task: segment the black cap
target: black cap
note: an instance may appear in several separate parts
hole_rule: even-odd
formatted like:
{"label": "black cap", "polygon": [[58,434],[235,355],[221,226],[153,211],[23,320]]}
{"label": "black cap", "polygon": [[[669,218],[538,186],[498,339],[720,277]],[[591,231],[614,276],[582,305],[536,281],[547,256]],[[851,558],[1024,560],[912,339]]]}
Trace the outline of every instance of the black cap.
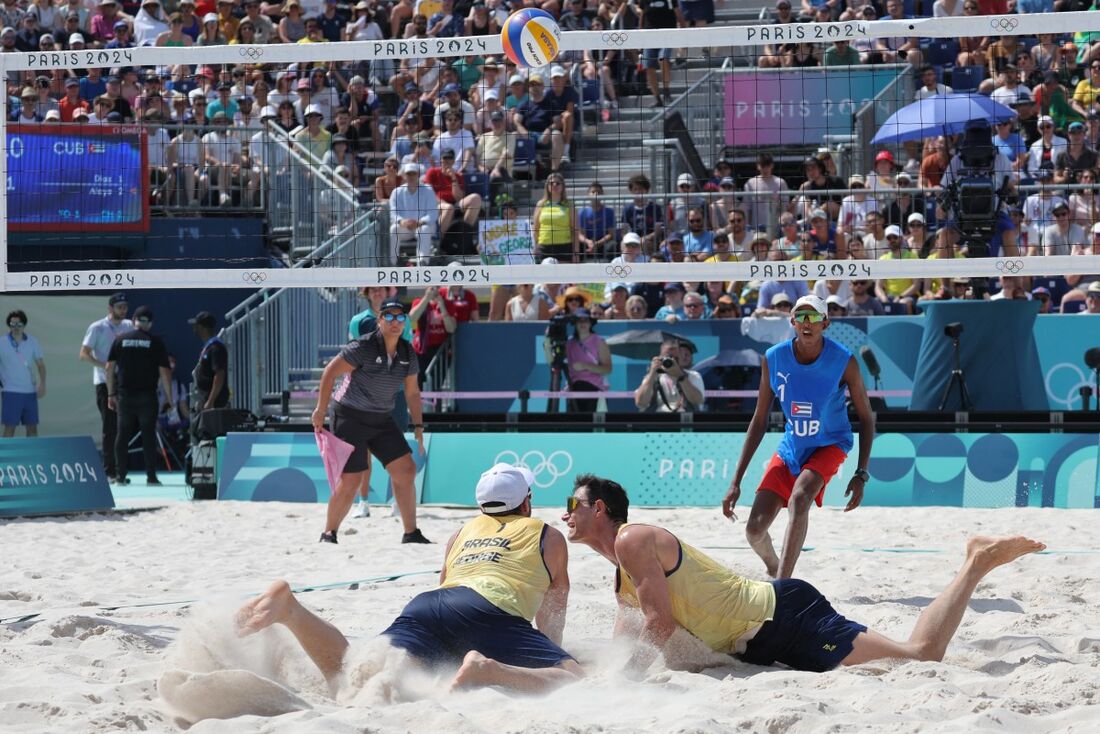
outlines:
{"label": "black cap", "polygon": [[108,302],[109,306],[113,306],[119,303],[128,303],[127,295],[123,292],[117,292],[110,296]]}
{"label": "black cap", "polygon": [[393,309],[399,310],[403,313],[406,313],[406,308],[404,303],[399,298],[391,297],[382,302],[379,308],[379,314],[380,314]]}
{"label": "black cap", "polygon": [[200,311],[192,318],[188,319],[188,323],[194,325],[196,324],[204,327],[210,329],[216,328],[217,322],[215,316],[211,313],[207,311]]}
{"label": "black cap", "polygon": [[153,312],[150,307],[144,305],[139,307],[133,312],[132,317],[135,321],[145,318],[151,321],[153,320]]}

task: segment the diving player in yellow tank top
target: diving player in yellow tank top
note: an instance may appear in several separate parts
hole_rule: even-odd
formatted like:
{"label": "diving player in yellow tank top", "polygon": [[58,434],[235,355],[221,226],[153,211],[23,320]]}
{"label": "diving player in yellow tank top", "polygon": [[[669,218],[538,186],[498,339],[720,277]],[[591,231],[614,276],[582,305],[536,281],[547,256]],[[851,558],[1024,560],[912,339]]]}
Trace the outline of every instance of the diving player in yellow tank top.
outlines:
{"label": "diving player in yellow tank top", "polygon": [[[966,558],[954,580],[921,614],[907,642],[894,641],[836,613],[821,593],[804,581],[784,578],[765,583],[741,577],[657,525],[627,524],[629,503],[625,490],[615,482],[590,475],[578,476],[563,519],[568,525],[568,540],[589,545],[616,566],[616,594],[620,609],[615,626],[615,636],[634,635],[638,640],[627,670],[640,675],[662,649],[679,625],[716,651],[736,655],[750,664],[769,665],[778,662],[795,669],[819,672],[882,658],[941,660],[979,581],[993,569],[1046,547],[1040,543],[1020,536],[1004,538],[975,537],[968,540]],[[639,608],[645,621],[638,632],[631,631],[624,610]]]}
{"label": "diving player in yellow tank top", "polygon": [[[382,635],[422,664],[460,664],[451,687],[497,685],[527,691],[544,691],[578,679],[583,673],[578,663],[560,647],[569,590],[567,545],[562,533],[531,517],[532,473],[525,468],[498,463],[480,477],[475,495],[482,514],[466,523],[448,542],[439,588],[417,595]],[[339,675],[348,643],[340,631],[299,604],[285,581],[279,581],[237,613],[239,632],[245,636],[278,622],[287,627],[329,681]]]}

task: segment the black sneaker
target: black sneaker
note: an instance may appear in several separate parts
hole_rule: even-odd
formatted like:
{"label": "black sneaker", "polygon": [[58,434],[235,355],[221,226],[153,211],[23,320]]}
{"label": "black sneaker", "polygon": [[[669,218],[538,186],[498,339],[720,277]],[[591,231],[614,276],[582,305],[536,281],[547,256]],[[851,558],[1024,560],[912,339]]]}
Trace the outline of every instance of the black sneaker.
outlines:
{"label": "black sneaker", "polygon": [[320,537],[319,542],[325,543],[338,544],[337,535],[336,531],[328,531],[322,533]]}
{"label": "black sneaker", "polygon": [[415,529],[414,531],[403,534],[401,543],[412,543],[429,544],[432,542],[424,537],[419,529]]}
{"label": "black sneaker", "polygon": [[127,477],[117,477],[111,482],[117,486],[122,486],[130,484],[130,479]]}
{"label": "black sneaker", "polygon": [[162,486],[162,482],[158,478],[154,476],[155,477],[147,477],[146,481],[146,485],[151,486]]}

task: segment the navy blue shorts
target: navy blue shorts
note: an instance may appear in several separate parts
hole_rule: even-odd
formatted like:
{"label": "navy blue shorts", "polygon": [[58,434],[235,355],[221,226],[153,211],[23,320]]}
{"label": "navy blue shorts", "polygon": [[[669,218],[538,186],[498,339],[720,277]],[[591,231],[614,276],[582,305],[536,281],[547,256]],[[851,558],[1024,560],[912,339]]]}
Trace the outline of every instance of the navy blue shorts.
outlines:
{"label": "navy blue shorts", "polygon": [[37,426],[39,422],[38,401],[36,393],[23,393],[4,391],[2,395],[2,407],[0,407],[0,414],[2,425],[12,427],[22,425]]}
{"label": "navy blue shorts", "polygon": [[572,657],[524,619],[499,609],[475,591],[466,587],[449,587],[421,593],[409,602],[400,615],[382,634],[389,638],[390,643],[431,664],[460,662],[468,651],[474,650],[498,662],[525,668],[544,668],[556,666]]}
{"label": "navy blue shorts", "polygon": [[738,656],[743,661],[759,665],[771,665],[777,662],[796,670],[823,672],[834,669],[852,652],[854,638],[868,628],[839,615],[817,589],[805,581],[794,579],[781,579],[772,582],[776,595],[776,607],[773,619],[763,624],[754,638],[748,641],[746,651]]}

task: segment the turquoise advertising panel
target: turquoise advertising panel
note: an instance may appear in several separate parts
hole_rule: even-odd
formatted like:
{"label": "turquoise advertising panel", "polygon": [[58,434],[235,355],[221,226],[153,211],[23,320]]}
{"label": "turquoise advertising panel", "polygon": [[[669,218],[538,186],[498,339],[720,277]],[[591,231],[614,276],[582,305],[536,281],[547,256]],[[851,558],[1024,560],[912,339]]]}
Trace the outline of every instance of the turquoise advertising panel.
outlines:
{"label": "turquoise advertising panel", "polygon": [[114,508],[115,504],[99,454],[90,436],[69,436],[64,437],[0,439],[0,517],[108,510]]}
{"label": "turquoise advertising panel", "polygon": [[[578,474],[591,473],[614,479],[626,487],[634,506],[717,506],[729,487],[743,443],[743,434],[701,433],[639,433],[633,434],[535,433],[529,434],[443,434],[435,437],[424,484],[423,502],[473,505],[473,491],[480,473],[495,462],[522,463],[536,475],[533,499],[536,506],[562,506]],[[867,487],[864,504],[878,506],[1030,507],[1100,508],[1100,437],[1094,434],[973,434],[884,434],[876,437],[869,468],[872,478]],[[742,483],[741,505],[751,505],[752,497],[781,434],[766,433]],[[845,505],[844,491],[855,469],[856,448],[826,490],[825,505]]]}
{"label": "turquoise advertising panel", "polygon": [[[330,492],[325,471],[313,432],[305,433],[230,433],[226,438],[223,451],[219,457],[218,500],[306,502],[327,502]],[[369,501],[376,504],[388,501],[392,493],[384,467],[374,458],[371,475]],[[407,438],[418,468],[416,487],[419,495],[423,478],[425,461],[410,434]],[[425,436],[425,449],[429,446],[430,436]]]}

